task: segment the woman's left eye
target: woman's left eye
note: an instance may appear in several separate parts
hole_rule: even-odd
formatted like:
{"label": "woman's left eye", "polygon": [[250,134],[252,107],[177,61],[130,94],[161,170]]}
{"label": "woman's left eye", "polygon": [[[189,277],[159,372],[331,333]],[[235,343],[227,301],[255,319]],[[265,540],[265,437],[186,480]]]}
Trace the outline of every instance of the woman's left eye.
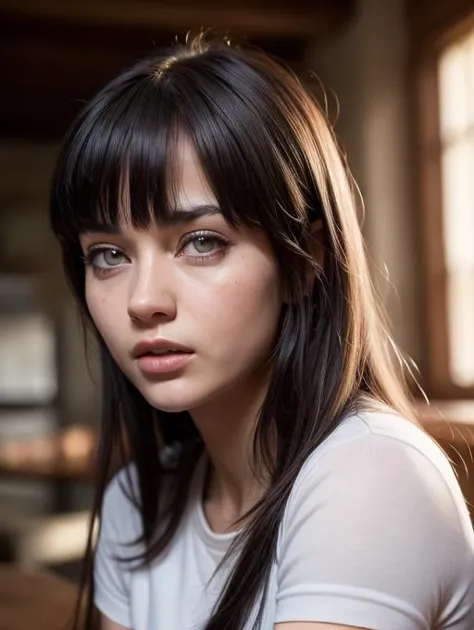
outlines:
{"label": "woman's left eye", "polygon": [[189,238],[182,248],[180,254],[192,257],[195,256],[203,258],[211,256],[222,251],[227,244],[227,243],[224,239],[214,235],[198,234],[199,235],[190,236]]}

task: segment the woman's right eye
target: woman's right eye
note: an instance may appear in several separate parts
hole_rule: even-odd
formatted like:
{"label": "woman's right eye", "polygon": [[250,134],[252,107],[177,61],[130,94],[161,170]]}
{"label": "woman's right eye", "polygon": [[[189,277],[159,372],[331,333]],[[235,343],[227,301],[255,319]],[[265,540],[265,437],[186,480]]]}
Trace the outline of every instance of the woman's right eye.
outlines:
{"label": "woman's right eye", "polygon": [[127,257],[117,248],[107,248],[96,248],[88,252],[85,258],[86,264],[91,265],[96,268],[105,270],[120,266],[127,263],[128,261]]}

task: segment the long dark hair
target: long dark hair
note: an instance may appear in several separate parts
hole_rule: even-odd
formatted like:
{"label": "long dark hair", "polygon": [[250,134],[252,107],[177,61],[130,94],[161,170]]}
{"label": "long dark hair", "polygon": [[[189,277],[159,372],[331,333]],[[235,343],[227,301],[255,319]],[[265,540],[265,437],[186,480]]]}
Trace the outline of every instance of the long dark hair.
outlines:
{"label": "long dark hair", "polygon": [[[356,211],[354,186],[328,121],[313,97],[292,72],[263,53],[199,37],[164,52],[151,54],[113,80],[84,108],[66,137],[54,176],[51,201],[52,226],[61,243],[65,270],[84,315],[94,330],[85,299],[85,275],[78,235],[95,221],[119,224],[123,207],[127,207],[134,227],[148,227],[155,217],[171,212],[175,150],[180,133],[190,140],[226,221],[264,229],[272,244],[288,298],[281,312],[270,385],[258,419],[253,453],[265,466],[272,482],[253,510],[234,546],[240,554],[205,630],[240,630],[266,589],[281,520],[291,488],[305,460],[349,412],[369,403],[387,405],[406,417],[413,414],[400,367],[400,356],[383,321],[370,278]],[[98,335],[103,369],[103,408],[96,490],[82,592],[87,593],[86,620],[76,618],[76,628],[92,628],[93,613],[91,576],[94,523],[100,521],[103,492],[114,469],[115,453],[135,463],[138,482],[136,501],[142,517],[144,551],[140,559],[145,565],[164,551],[173,538],[185,508],[191,475],[204,447],[189,414],[169,414],[152,408],[117,367],[102,339]],[[316,267],[312,284],[308,289],[308,269],[313,263],[310,224],[320,218],[325,229],[324,267]],[[163,498],[163,480],[169,471],[159,454],[172,443],[181,446],[170,478],[174,489]]]}

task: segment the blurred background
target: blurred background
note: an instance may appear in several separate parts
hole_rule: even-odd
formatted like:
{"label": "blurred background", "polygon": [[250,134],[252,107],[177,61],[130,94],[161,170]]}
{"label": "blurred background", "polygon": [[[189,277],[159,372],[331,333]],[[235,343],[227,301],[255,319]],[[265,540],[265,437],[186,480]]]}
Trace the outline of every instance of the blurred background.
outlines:
{"label": "blurred background", "polygon": [[[314,72],[326,90],[329,112],[367,206],[363,228],[379,285],[399,346],[418,365],[420,381],[434,405],[429,409],[420,401],[420,417],[429,432],[448,450],[457,468],[467,500],[472,501],[470,444],[474,443],[474,117],[474,0],[67,0],[0,0],[0,561],[13,561],[18,567],[47,569],[75,580],[83,548],[94,473],[94,454],[100,407],[97,362],[93,345],[85,353],[83,334],[74,303],[65,284],[57,246],[48,227],[48,189],[62,135],[80,108],[101,86],[140,54],[204,26],[247,40],[279,56],[299,71]],[[0,600],[0,629],[34,626],[5,625]]]}

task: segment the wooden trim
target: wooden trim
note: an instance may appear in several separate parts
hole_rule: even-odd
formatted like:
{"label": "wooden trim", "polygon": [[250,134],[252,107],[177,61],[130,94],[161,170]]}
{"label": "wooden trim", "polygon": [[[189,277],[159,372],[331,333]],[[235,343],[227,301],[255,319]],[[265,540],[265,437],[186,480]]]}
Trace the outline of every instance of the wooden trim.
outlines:
{"label": "wooden trim", "polygon": [[456,39],[472,27],[474,20],[474,6],[472,0],[406,0],[406,10],[411,39],[418,51],[425,51],[429,48],[439,48]]}
{"label": "wooden trim", "polygon": [[425,57],[418,66],[416,78],[417,100],[417,123],[419,134],[419,184],[420,188],[419,201],[421,219],[422,273],[424,319],[426,323],[425,338],[426,357],[424,362],[426,374],[426,388],[430,394],[439,395],[439,391],[450,377],[447,372],[448,358],[448,341],[446,299],[446,268],[444,264],[444,256],[440,255],[440,248],[443,242],[442,210],[441,205],[441,179],[438,92],[437,63],[437,55],[431,54]]}

